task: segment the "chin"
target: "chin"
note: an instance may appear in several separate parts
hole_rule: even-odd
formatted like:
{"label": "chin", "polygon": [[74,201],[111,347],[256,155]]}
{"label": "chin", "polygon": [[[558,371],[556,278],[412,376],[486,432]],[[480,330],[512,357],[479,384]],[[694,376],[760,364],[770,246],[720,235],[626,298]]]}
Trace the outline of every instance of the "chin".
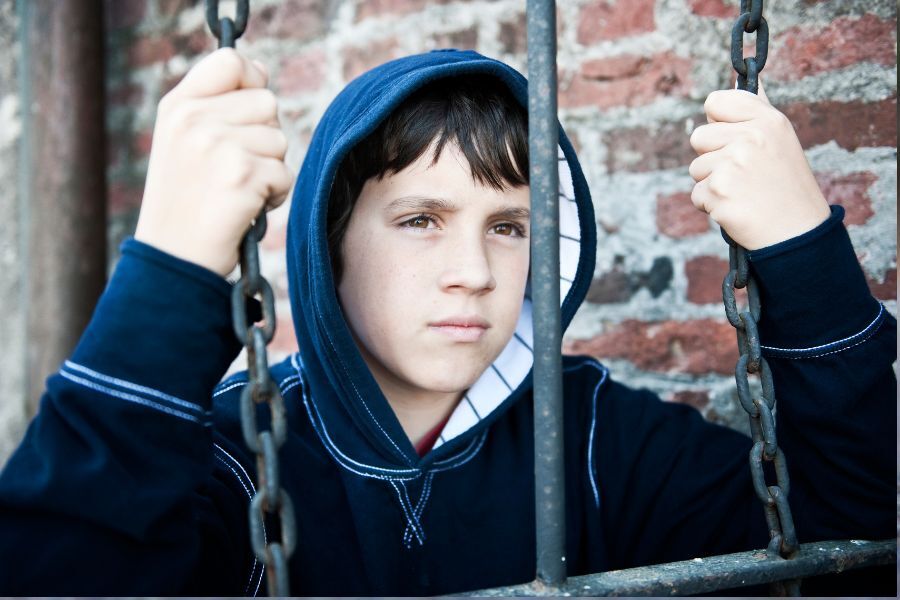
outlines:
{"label": "chin", "polygon": [[462,393],[472,386],[484,371],[484,368],[476,368],[462,369],[458,368],[437,368],[427,371],[428,375],[415,382],[419,387],[437,392],[446,393]]}

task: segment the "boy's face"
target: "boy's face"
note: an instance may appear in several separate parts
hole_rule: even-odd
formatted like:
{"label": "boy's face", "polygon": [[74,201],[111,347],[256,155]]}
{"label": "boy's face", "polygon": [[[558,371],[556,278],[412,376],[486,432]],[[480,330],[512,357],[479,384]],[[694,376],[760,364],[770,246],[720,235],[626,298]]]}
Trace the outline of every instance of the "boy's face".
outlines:
{"label": "boy's face", "polygon": [[521,308],[529,267],[529,188],[524,186],[500,191],[474,182],[465,159],[455,144],[447,144],[436,163],[429,166],[433,153],[430,149],[401,173],[367,180],[353,210],[342,244],[344,271],[337,289],[342,307],[364,359],[388,399],[413,398],[435,393],[457,394],[469,388],[501,352],[513,334]]}

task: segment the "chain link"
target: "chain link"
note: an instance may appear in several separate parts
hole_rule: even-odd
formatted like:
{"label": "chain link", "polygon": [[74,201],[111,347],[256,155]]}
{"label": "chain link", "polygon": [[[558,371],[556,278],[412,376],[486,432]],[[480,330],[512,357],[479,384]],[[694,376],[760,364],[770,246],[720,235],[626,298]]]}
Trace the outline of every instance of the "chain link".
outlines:
{"label": "chain link", "polygon": [[[785,457],[777,442],[776,432],[774,383],[770,367],[762,355],[757,324],[762,314],[758,288],[750,273],[746,250],[725,235],[729,245],[729,271],[723,282],[723,300],[727,319],[736,330],[740,358],[736,364],[735,376],[738,400],[748,415],[753,443],[749,456],[752,483],[756,494],[763,505],[770,536],[767,552],[770,558],[795,558],[799,552],[799,546],[788,501],[790,482]],[[767,22],[763,16],[763,0],[741,0],[741,12],[732,29],[731,44],[731,62],[738,76],[738,89],[758,93],[758,75],[766,64],[769,38]],[[771,585],[770,592],[774,595],[799,595],[800,580],[790,580]],[[756,33],[755,55],[745,58],[743,41],[744,33]],[[739,311],[735,295],[736,289],[747,289],[748,310]],[[749,375],[756,375],[761,383],[762,398],[753,398]],[[774,465],[776,483],[768,486],[763,465],[765,461]]]}
{"label": "chain link", "polygon": [[[240,400],[242,433],[247,446],[257,457],[258,489],[249,506],[248,515],[251,546],[258,559],[265,565],[269,595],[290,597],[288,561],[296,546],[296,523],[292,501],[280,484],[278,452],[288,436],[284,400],[269,371],[266,345],[274,338],[276,320],[274,296],[271,286],[261,274],[258,244],[265,234],[267,226],[266,213],[262,210],[242,240],[240,250],[241,277],[232,291],[232,321],[235,335],[248,351],[248,385],[243,388]],[[219,0],[206,0],[206,19],[211,32],[219,41],[219,47],[233,47],[246,28],[249,15],[249,0],[237,0],[235,19],[219,17]],[[250,306],[258,296],[262,307],[262,325],[249,322]],[[280,523],[280,537],[276,540],[267,540],[265,525],[267,518]],[[259,430],[258,407],[267,405],[270,429]]]}

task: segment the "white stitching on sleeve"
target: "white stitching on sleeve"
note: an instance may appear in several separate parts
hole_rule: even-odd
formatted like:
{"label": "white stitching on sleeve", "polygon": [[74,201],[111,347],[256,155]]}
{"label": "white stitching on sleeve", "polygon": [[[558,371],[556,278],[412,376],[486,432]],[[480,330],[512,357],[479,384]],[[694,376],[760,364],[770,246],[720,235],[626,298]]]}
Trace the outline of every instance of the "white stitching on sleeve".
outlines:
{"label": "white stitching on sleeve", "polygon": [[93,370],[67,359],[64,363],[65,367],[81,373],[101,382],[121,387],[136,392],[145,394],[200,413],[205,413],[203,407],[198,404],[186,401],[152,388],[140,385],[124,380],[106,375]]}
{"label": "white stitching on sleeve", "polygon": [[[842,344],[856,341],[861,337],[867,337],[871,329],[877,328],[885,310],[884,305],[879,305],[879,311],[875,318],[862,330],[852,335],[839,340],[820,345],[804,348],[780,348],[771,346],[761,345],[762,349],[770,351],[781,352],[796,353],[811,352],[830,349]],[[847,347],[849,348],[859,344],[858,343]]]}
{"label": "white stitching on sleeve", "polygon": [[170,415],[207,426],[211,424],[207,421],[201,421],[198,417],[166,406],[138,396],[103,386],[92,381],[74,375],[64,370],[60,370],[59,374],[63,377],[90,389],[115,397],[142,405]]}

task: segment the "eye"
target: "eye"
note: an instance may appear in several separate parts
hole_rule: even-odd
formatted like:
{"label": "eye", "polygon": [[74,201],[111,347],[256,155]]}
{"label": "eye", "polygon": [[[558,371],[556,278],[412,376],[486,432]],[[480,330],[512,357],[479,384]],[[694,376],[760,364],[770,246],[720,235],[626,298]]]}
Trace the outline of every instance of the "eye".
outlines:
{"label": "eye", "polygon": [[409,228],[424,229],[429,229],[431,224],[436,226],[435,220],[430,216],[422,214],[402,222],[401,226]]}
{"label": "eye", "polygon": [[500,223],[492,227],[493,233],[503,236],[518,237],[525,237],[524,230],[521,226],[511,223]]}

